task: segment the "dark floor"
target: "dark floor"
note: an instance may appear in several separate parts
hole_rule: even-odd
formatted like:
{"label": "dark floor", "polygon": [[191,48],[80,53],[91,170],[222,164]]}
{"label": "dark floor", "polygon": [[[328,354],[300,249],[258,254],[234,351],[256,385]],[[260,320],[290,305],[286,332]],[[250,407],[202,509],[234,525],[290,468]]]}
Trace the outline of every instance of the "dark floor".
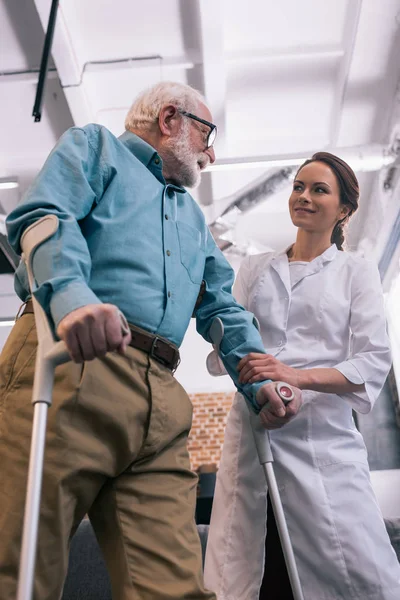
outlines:
{"label": "dark floor", "polygon": [[370,470],[396,469],[400,469],[400,429],[396,422],[396,418],[395,407],[391,390],[389,383],[387,382],[371,413],[364,415],[357,414],[357,422],[359,429],[363,436],[368,450]]}

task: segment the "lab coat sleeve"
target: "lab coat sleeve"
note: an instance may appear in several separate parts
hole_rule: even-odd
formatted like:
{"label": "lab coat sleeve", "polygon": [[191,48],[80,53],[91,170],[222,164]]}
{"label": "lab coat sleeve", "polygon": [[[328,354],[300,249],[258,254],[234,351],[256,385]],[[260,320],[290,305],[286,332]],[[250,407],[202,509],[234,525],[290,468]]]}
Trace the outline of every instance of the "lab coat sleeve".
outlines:
{"label": "lab coat sleeve", "polygon": [[342,395],[343,399],[349,402],[356,411],[364,414],[369,412],[382,389],[391,366],[391,356],[386,326],[383,295],[379,273],[376,265],[363,260],[355,262],[354,271],[351,283],[351,309],[350,313],[351,349],[349,358],[334,367],[350,381],[355,384],[364,384],[366,390]]}

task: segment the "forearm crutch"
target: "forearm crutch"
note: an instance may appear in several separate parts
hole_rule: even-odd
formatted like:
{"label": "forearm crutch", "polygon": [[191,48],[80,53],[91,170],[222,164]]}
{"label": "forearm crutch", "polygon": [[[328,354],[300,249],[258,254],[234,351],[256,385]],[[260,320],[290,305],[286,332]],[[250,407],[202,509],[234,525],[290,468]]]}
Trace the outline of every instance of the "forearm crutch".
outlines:
{"label": "forearm crutch", "polygon": [[[273,466],[273,457],[271,449],[269,433],[262,425],[259,417],[246,400],[249,411],[249,417],[257,451],[259,460],[265,475],[274,514],[285,560],[294,600],[304,600],[303,594],[293,550],[277,484]],[[215,317],[209,332],[212,342],[218,351],[221,342],[224,334],[224,327],[221,319]],[[289,403],[291,399],[285,398],[284,390],[277,389],[279,395],[285,404]],[[256,319],[254,324],[258,325]],[[281,385],[282,389],[286,386]]]}
{"label": "forearm crutch", "polygon": [[[33,273],[32,264],[34,254],[38,247],[56,233],[59,225],[58,218],[54,215],[47,215],[27,228],[21,239],[22,257],[26,264],[34,311],[38,341],[32,400],[34,411],[25,509],[17,596],[17,600],[31,600],[33,591],[39,518],[46,430],[48,408],[51,406],[55,367],[71,360],[64,342],[56,342],[44,311],[34,296],[37,287]],[[123,314],[119,311],[122,332],[125,336],[129,331],[129,326]]]}
{"label": "forearm crutch", "polygon": [[33,294],[37,288],[33,274],[32,263],[34,253],[40,245],[54,235],[58,228],[58,218],[53,215],[49,215],[37,221],[28,227],[21,238],[22,258],[25,262],[27,270],[32,298],[38,341],[32,400],[34,411],[24,518],[17,596],[17,600],[31,600],[33,589],[39,517],[47,416],[48,407],[52,404],[52,392],[55,367],[71,360],[64,343],[55,341],[45,313]]}

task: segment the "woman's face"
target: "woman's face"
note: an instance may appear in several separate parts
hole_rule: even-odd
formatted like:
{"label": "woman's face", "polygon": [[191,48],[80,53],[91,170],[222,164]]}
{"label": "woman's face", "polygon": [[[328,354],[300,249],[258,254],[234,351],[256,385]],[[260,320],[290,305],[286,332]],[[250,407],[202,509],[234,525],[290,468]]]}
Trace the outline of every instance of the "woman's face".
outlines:
{"label": "woman's face", "polygon": [[333,171],[325,163],[316,161],[305,166],[299,171],[293,184],[293,190],[289,199],[289,210],[292,221],[295,226],[310,232],[321,233],[332,231],[337,221],[343,219],[349,211],[349,207],[341,205],[339,184]]}

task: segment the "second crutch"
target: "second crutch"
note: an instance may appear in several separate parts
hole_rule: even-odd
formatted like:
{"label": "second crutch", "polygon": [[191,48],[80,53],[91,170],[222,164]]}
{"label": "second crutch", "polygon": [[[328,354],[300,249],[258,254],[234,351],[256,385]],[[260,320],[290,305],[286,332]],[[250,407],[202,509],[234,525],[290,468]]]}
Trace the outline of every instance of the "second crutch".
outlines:
{"label": "second crutch", "polygon": [[[293,594],[294,600],[304,600],[302,589],[284,512],[275,476],[273,465],[273,457],[270,444],[269,432],[263,427],[259,418],[250,406],[246,400],[249,410],[249,416],[259,460],[264,472],[280,539],[291,586]],[[215,318],[209,332],[210,337],[217,353],[224,334],[224,327],[221,319]],[[278,384],[277,392],[286,405],[293,398],[290,395],[291,389],[283,384]]]}

